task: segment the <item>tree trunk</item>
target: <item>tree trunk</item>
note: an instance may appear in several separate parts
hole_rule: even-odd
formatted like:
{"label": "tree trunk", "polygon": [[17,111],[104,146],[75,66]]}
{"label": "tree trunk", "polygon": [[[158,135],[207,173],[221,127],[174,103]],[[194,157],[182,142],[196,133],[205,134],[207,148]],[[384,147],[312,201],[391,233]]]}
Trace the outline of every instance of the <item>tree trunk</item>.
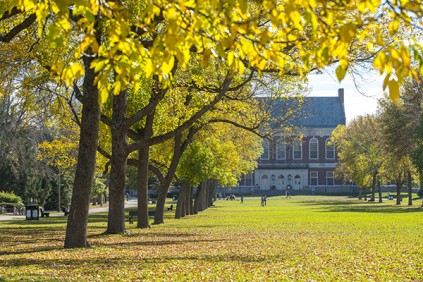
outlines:
{"label": "tree trunk", "polygon": [[[137,228],[150,228],[149,222],[148,207],[148,177],[149,155],[150,147],[151,146],[147,145],[140,149],[139,148],[137,181],[138,191],[138,221]],[[153,134],[153,124],[155,113],[154,109],[150,114],[147,115],[145,126],[142,134],[142,138],[145,139],[151,138]]]}
{"label": "tree trunk", "polygon": [[187,182],[183,181],[179,184],[181,185],[180,190],[178,196],[177,205],[175,214],[175,218],[178,219],[184,217],[186,214],[186,194],[189,188],[189,184]]}
{"label": "tree trunk", "polygon": [[[420,185],[420,189],[423,193],[423,171],[419,171]],[[422,197],[422,208],[423,206],[423,195]]]}
{"label": "tree trunk", "polygon": [[197,214],[200,210],[201,206],[201,196],[203,188],[202,182],[201,184],[197,186],[197,188],[194,200],[194,207],[193,214]]}
{"label": "tree trunk", "polygon": [[160,224],[164,223],[164,212],[166,200],[166,198],[170,185],[171,184],[167,181],[163,182],[165,183],[161,183],[158,193],[157,203],[156,204],[154,222],[153,224]]}
{"label": "tree trunk", "polygon": [[180,190],[178,196],[177,203],[175,211],[175,219],[178,219],[182,217],[182,207],[184,200],[184,189],[185,189],[181,184]]}
{"label": "tree trunk", "polygon": [[125,126],[125,120],[127,104],[127,95],[126,91],[122,91],[119,96],[113,96],[113,112],[111,128],[112,140],[112,149],[111,164],[110,179],[109,194],[110,198],[109,203],[109,207],[107,233],[112,234],[123,234],[125,230],[124,211],[126,167],[127,159],[126,147],[127,143],[127,130]]}
{"label": "tree trunk", "polygon": [[399,205],[401,204],[401,181],[396,181],[396,189],[397,187],[396,191],[397,189],[396,193],[397,191],[396,196],[396,204]]}
{"label": "tree trunk", "polygon": [[166,199],[167,194],[171,183],[176,173],[178,165],[183,153],[187,147],[188,143],[187,142],[191,143],[192,139],[187,141],[182,145],[182,134],[175,136],[173,157],[166,176],[160,186],[160,190],[158,194],[158,198],[156,206],[155,213],[154,224],[160,224],[164,223],[164,211]]}
{"label": "tree trunk", "polygon": [[374,202],[375,200],[375,193],[376,181],[377,177],[377,173],[376,171],[373,175],[372,183],[371,192],[371,201]]}
{"label": "tree trunk", "polygon": [[412,192],[412,176],[410,171],[408,171],[407,179],[408,185],[408,205],[411,206],[413,205]]}
{"label": "tree trunk", "polygon": [[98,138],[100,115],[100,106],[98,100],[98,90],[94,83],[95,74],[93,69],[90,67],[93,57],[84,56],[83,61],[84,61],[85,73],[83,85],[83,101],[81,123],[77,165],[76,169],[70,209],[68,217],[64,247],[71,248],[88,247],[87,236],[88,213],[93,181],[95,172],[96,155],[98,144]]}
{"label": "tree trunk", "polygon": [[184,209],[185,215],[192,215],[192,188],[190,184],[188,182],[185,190]]}
{"label": "tree trunk", "polygon": [[382,192],[380,182],[380,180],[378,180],[377,183],[379,198],[379,203],[382,203],[383,201],[382,196]]}
{"label": "tree trunk", "polygon": [[208,198],[209,184],[208,180],[203,182],[204,188],[202,191],[202,211],[206,210],[208,207],[208,201],[207,203]]}
{"label": "tree trunk", "polygon": [[193,215],[194,214],[193,195],[193,189],[192,187],[188,187],[187,191],[188,195],[188,204],[187,202],[188,213],[189,215]]}
{"label": "tree trunk", "polygon": [[149,222],[148,209],[148,173],[149,151],[149,145],[139,150],[138,171],[137,175],[138,197],[138,221],[137,228],[150,228]]}
{"label": "tree trunk", "polygon": [[362,198],[362,192],[364,188],[359,187],[359,191],[358,198],[360,201]]}

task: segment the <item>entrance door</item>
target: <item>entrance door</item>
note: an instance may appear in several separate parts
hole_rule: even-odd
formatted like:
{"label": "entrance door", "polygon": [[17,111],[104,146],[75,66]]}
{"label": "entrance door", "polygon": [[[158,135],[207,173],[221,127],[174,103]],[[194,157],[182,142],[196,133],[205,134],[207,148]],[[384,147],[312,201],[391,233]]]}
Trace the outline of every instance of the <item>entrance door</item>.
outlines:
{"label": "entrance door", "polygon": [[279,190],[283,190],[285,187],[285,179],[283,175],[279,175],[278,178],[277,185],[277,189]]}
{"label": "entrance door", "polygon": [[269,179],[267,175],[263,175],[261,179],[261,183],[260,188],[262,190],[269,190]]}
{"label": "entrance door", "polygon": [[294,189],[297,190],[302,190],[301,177],[298,175],[297,174],[294,178]]}

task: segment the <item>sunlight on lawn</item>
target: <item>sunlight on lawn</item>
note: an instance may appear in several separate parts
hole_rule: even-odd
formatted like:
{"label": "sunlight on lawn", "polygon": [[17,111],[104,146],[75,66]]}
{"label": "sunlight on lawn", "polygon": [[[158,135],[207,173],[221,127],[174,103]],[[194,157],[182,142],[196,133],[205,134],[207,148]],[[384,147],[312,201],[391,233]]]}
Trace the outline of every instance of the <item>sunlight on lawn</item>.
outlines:
{"label": "sunlight on lawn", "polygon": [[238,201],[217,201],[215,206],[200,214],[175,221],[171,212],[166,212],[165,225],[155,225],[149,230],[136,229],[134,225],[127,225],[129,234],[122,236],[104,235],[107,218],[105,214],[90,216],[89,241],[92,247],[88,249],[63,250],[66,218],[43,218],[38,222],[20,220],[0,223],[0,281],[21,280],[50,281],[61,280],[109,281],[124,280],[128,281],[145,280],[170,281],[192,280],[199,281],[235,281],[328,280],[379,280],[410,281],[423,280],[423,243],[421,239],[423,232],[423,216],[420,199],[413,207],[395,205],[393,200],[382,203],[370,203],[344,197],[295,196],[290,201],[279,197],[268,198],[267,206],[261,207],[259,198],[244,198],[243,205]]}

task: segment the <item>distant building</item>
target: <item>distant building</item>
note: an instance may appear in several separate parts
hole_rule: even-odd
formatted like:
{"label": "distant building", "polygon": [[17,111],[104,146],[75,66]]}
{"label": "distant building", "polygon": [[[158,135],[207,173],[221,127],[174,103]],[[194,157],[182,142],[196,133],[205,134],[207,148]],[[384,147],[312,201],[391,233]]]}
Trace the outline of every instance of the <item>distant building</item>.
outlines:
{"label": "distant building", "polygon": [[281,131],[275,131],[272,142],[264,141],[263,146],[264,150],[258,162],[258,167],[254,172],[245,176],[238,185],[249,188],[252,192],[273,191],[285,191],[286,189],[301,190],[307,189],[313,191],[316,187],[339,185],[343,183],[335,179],[334,172],[337,164],[336,149],[330,140],[332,132],[337,126],[346,123],[344,103],[344,89],[338,89],[338,96],[328,97],[305,97],[304,104],[301,111],[307,114],[292,122],[298,130],[297,135],[288,134]]}

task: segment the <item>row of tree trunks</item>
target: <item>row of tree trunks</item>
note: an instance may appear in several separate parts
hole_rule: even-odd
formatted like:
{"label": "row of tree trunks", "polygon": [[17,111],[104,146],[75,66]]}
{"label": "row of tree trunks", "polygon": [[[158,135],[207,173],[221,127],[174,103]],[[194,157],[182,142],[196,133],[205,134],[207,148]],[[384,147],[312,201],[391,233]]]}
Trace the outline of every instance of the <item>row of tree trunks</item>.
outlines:
{"label": "row of tree trunks", "polygon": [[180,184],[180,189],[178,197],[176,209],[175,214],[175,218],[177,219],[187,216],[185,215],[195,214],[193,213],[192,204],[192,189],[190,184],[186,181],[181,181]]}
{"label": "row of tree trunks", "polygon": [[178,134],[174,139],[174,147],[172,160],[166,175],[165,178],[162,174],[159,178],[160,182],[160,188],[157,201],[155,212],[154,224],[160,224],[164,223],[164,210],[166,201],[166,197],[170,186],[175,176],[177,168],[183,153],[192,141],[196,131],[192,128],[189,132],[184,142],[182,142],[182,134]]}

